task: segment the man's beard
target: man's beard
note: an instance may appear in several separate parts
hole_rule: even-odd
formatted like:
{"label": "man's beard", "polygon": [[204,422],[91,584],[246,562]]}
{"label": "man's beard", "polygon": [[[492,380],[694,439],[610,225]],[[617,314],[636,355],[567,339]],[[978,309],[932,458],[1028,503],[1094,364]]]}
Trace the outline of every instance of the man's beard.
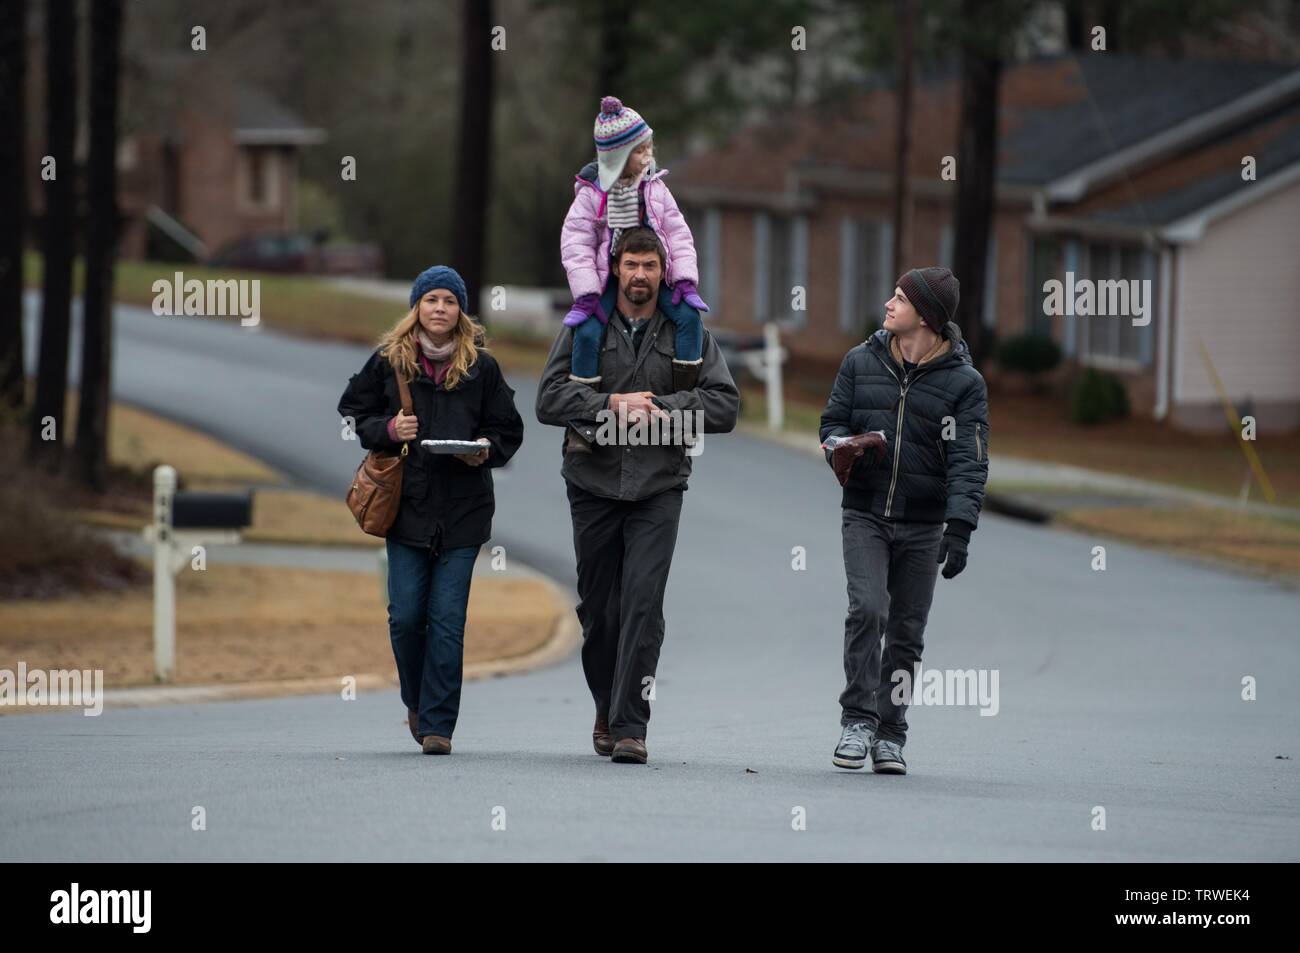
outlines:
{"label": "man's beard", "polygon": [[623,292],[628,301],[634,304],[642,304],[650,300],[653,295],[652,287],[647,283],[637,283],[629,282]]}

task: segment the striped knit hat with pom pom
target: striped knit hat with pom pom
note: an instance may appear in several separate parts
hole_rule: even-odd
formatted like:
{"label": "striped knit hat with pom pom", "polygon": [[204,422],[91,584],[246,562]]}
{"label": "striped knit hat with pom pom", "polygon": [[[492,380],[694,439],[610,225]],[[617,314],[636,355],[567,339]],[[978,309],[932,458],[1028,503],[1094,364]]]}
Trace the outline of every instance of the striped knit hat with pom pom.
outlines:
{"label": "striped knit hat with pom pom", "polygon": [[623,172],[630,154],[641,143],[653,135],[653,131],[638,112],[623,104],[616,96],[606,96],[601,100],[600,111],[594,123],[594,135],[598,156],[600,191],[607,192]]}

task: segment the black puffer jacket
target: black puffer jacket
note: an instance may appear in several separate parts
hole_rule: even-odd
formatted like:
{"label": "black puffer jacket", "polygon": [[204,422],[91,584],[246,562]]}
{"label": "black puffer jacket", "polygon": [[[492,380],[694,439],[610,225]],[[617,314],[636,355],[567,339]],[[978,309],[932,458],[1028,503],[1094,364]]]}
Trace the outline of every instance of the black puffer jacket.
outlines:
{"label": "black puffer jacket", "polygon": [[[453,391],[435,383],[423,372],[410,385],[413,409],[418,421],[418,437],[412,442],[404,464],[400,509],[388,537],[412,545],[442,549],[481,545],[489,539],[495,506],[491,468],[503,466],[522,444],[523,422],[514,405],[514,395],[493,356],[480,348],[476,362]],[[386,425],[401,407],[395,373],[377,350],[350,380],[336,408],[342,418],[352,418],[362,449],[400,450],[401,444],[389,438]],[[420,439],[473,439],[488,437],[491,446],[486,463],[473,467],[450,455],[433,455],[419,448]]]}
{"label": "black puffer jacket", "polygon": [[[922,522],[963,521],[974,529],[982,506],[988,469],[987,390],[956,324],[949,322],[941,333],[948,346],[907,374],[890,332],[882,329],[847,353],[821,419],[820,435],[823,442],[832,435],[853,435],[882,429],[890,450],[879,464],[871,468],[860,460],[843,491],[843,507],[868,511],[880,517]],[[945,440],[945,418],[953,423]]]}

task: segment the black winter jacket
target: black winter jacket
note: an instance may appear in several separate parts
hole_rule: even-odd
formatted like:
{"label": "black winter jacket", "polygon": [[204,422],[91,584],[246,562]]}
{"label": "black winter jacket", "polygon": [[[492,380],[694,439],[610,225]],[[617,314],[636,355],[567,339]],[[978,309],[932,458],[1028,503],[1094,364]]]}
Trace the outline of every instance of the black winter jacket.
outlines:
{"label": "black winter jacket", "polygon": [[[387,537],[412,545],[441,549],[481,545],[489,539],[495,507],[491,469],[505,464],[522,444],[523,422],[514,405],[514,395],[493,356],[480,348],[476,362],[453,391],[435,383],[423,371],[410,385],[413,409],[418,421],[418,434],[405,457],[400,509]],[[395,372],[377,350],[350,380],[336,408],[342,418],[351,418],[362,449],[400,450],[401,444],[389,438],[386,425],[401,407]],[[487,462],[473,467],[450,455],[433,455],[420,448],[420,439],[475,439],[481,436],[491,441]]]}
{"label": "black winter jacket", "polygon": [[[832,435],[854,435],[876,430],[884,431],[890,450],[878,465],[871,467],[860,461],[843,490],[842,507],[867,511],[881,517],[921,522],[964,521],[972,530],[978,522],[988,470],[987,386],[971,362],[969,351],[956,324],[949,322],[941,333],[951,346],[946,352],[908,372],[890,351],[891,332],[882,329],[848,352],[843,361],[821,419],[820,435],[823,442]],[[951,419],[950,439],[944,440],[945,418]]]}

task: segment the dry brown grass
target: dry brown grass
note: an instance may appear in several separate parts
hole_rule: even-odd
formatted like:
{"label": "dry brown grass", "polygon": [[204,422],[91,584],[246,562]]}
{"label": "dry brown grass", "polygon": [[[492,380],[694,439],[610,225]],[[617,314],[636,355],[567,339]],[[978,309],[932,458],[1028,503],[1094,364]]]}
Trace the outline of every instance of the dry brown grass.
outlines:
{"label": "dry brown grass", "polygon": [[1075,528],[1183,553],[1226,561],[1252,569],[1300,578],[1300,523],[1251,516],[1218,507],[1184,506],[1153,507],[1121,506],[1069,510],[1057,516],[1058,521]]}
{"label": "dry brown grass", "polygon": [[[208,684],[289,678],[392,673],[393,663],[378,574],[221,565],[197,572],[184,567],[177,579],[177,684]],[[151,591],[147,587],[123,594],[102,594],[54,600],[10,600],[0,605],[0,668],[15,669],[20,659],[31,669],[103,669],[107,686],[148,684],[153,682]],[[536,579],[488,576],[475,578],[471,590],[465,641],[466,663],[513,657],[535,650],[548,639],[563,609],[547,585]]]}
{"label": "dry brown grass", "polygon": [[[995,393],[990,399],[990,453],[1068,464],[1146,479],[1236,498],[1250,469],[1236,439],[1229,433],[1203,435],[1183,432],[1148,419],[1132,418],[1092,427],[1069,424],[1059,403],[1049,398],[1017,395],[1000,397]],[[1262,432],[1254,444],[1281,505],[1300,507],[1300,433],[1276,435]],[[1252,486],[1250,500],[1264,500],[1258,483]]]}

